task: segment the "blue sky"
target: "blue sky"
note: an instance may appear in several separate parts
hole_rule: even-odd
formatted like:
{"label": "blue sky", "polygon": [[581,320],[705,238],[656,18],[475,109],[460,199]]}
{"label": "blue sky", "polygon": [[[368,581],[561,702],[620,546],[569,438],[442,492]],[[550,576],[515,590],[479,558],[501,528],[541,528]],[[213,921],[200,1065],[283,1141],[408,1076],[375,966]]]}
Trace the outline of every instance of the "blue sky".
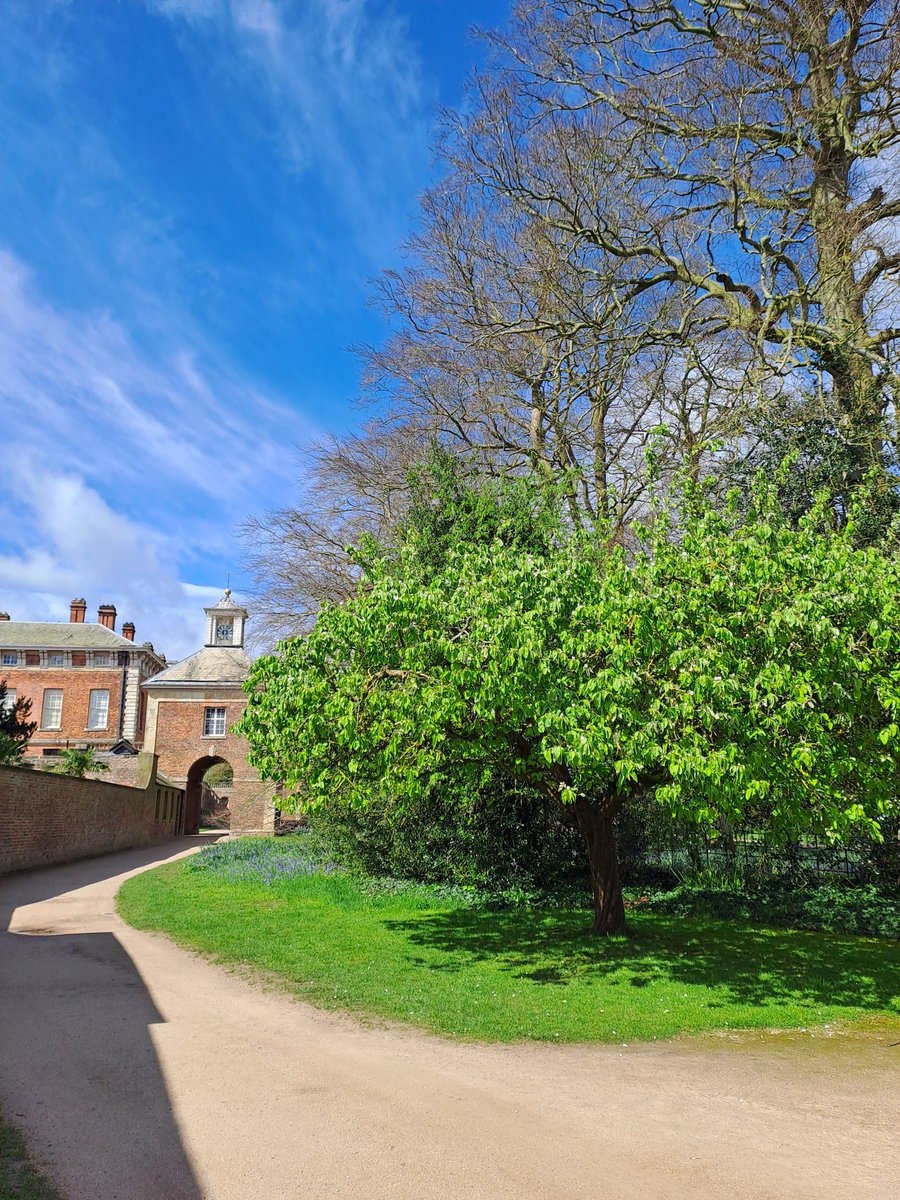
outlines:
{"label": "blue sky", "polygon": [[369,278],[398,261],[420,191],[429,182],[436,107],[460,103],[465,79],[482,54],[468,27],[503,23],[510,0],[5,0],[0,48],[0,549],[0,606],[17,619],[66,619],[71,596],[85,595],[91,612],[106,601],[172,658],[193,650],[203,629],[201,606],[219,595],[229,571],[236,591],[242,584],[236,528],[245,516],[292,501],[298,470],[295,448],[327,430],[345,430],[363,417],[354,406],[358,366],[345,347],[383,337],[382,320],[367,304]]}

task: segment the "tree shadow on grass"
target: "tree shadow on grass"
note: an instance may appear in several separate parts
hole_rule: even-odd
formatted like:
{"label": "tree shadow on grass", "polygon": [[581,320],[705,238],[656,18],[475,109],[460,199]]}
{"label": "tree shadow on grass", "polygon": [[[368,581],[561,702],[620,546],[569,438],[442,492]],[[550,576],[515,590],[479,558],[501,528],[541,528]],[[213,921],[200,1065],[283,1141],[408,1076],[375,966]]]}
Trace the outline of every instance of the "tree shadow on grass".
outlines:
{"label": "tree shadow on grass", "polygon": [[[767,930],[741,923],[641,913],[633,922],[630,938],[599,939],[586,932],[586,913],[566,911],[556,913],[468,911],[430,914],[411,919],[385,921],[385,927],[404,936],[410,944],[432,953],[416,957],[417,964],[452,973],[486,961],[496,969],[535,983],[558,986],[573,983],[642,988],[658,983],[699,985],[719,989],[719,1004],[763,1005],[787,1000],[881,1011],[900,1011],[900,947],[894,944],[791,930]],[[442,961],[433,961],[434,951],[444,956]]]}

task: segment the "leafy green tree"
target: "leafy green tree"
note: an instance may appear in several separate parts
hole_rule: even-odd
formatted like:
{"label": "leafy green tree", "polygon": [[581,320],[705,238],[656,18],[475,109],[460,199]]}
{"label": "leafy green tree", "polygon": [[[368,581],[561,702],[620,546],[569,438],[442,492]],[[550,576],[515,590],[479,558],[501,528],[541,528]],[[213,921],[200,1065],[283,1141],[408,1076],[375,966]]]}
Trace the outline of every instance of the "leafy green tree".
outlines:
{"label": "leafy green tree", "polygon": [[84,750],[70,749],[66,750],[53,767],[51,772],[72,777],[82,778],[89,774],[105,773],[109,770],[108,765],[96,758],[93,746]]}
{"label": "leafy green tree", "polygon": [[8,691],[6,680],[1,680],[0,685],[0,764],[11,765],[18,764],[30,738],[36,729],[36,721],[29,721],[32,705],[30,699],[19,697],[12,705],[8,701]]}
{"label": "leafy green tree", "polygon": [[583,535],[540,555],[499,542],[450,553],[445,568],[424,579],[408,549],[409,570],[375,562],[368,586],[342,607],[324,608],[309,638],[289,640],[253,666],[241,730],[250,742],[252,761],[265,777],[281,781],[310,808],[337,799],[364,809],[382,796],[412,804],[425,789],[441,786],[447,804],[458,803],[454,782],[497,771],[536,787],[573,813],[587,850],[593,886],[595,932],[616,935],[626,926],[613,822],[622,809],[652,799],[675,819],[703,824],[755,814],[773,838],[791,838],[809,830],[840,840],[859,830],[878,836],[878,818],[895,806],[900,709],[900,564],[876,548],[854,546],[851,527],[821,531],[813,517],[792,525],[768,495],[743,514],[692,503],[678,531],[661,512],[630,552]]}
{"label": "leafy green tree", "polygon": [[[532,788],[488,769],[475,778],[470,772],[454,780],[454,806],[448,810],[441,786],[425,788],[399,805],[391,795],[374,798],[363,813],[331,799],[327,812],[318,812],[314,827],[331,857],[370,874],[477,885],[499,891],[532,890],[568,880],[582,861],[580,839],[570,820],[562,820],[555,803]],[[476,544],[489,545],[497,542],[538,554],[547,553],[561,536],[562,487],[524,475],[480,475],[456,452],[432,440],[421,462],[408,470],[406,511],[393,540],[380,544],[367,537],[351,553],[364,573],[375,559],[383,571],[415,572],[423,580],[445,569],[453,555]],[[396,557],[402,543],[406,552]]]}

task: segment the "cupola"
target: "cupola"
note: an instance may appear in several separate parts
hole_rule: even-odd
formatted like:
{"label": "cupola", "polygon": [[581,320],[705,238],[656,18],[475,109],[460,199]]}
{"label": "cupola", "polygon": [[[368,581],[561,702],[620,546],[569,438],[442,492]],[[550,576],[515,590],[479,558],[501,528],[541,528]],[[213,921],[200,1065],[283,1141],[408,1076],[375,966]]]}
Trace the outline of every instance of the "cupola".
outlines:
{"label": "cupola", "polygon": [[208,621],[206,647],[242,648],[244,643],[244,630],[248,615],[247,611],[232,599],[230,588],[226,588],[224,595],[218,603],[205,609]]}

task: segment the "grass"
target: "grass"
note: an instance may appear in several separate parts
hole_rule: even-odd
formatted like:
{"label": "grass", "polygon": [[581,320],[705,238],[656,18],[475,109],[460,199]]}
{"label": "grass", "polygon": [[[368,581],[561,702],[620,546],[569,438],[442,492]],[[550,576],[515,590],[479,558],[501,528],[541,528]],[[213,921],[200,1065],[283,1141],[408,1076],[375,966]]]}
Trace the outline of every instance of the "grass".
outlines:
{"label": "grass", "polygon": [[[900,970],[897,945],[847,936],[766,928],[758,924],[634,911],[630,939],[596,939],[587,934],[588,912],[574,909],[490,911],[445,890],[413,885],[376,887],[351,875],[284,865],[282,848],[257,851],[246,844],[232,856],[192,859],[134,877],[119,891],[118,910],[137,928],[159,930],[223,963],[247,964],[275,975],[288,990],[313,1004],[407,1022],[432,1032],[466,1039],[626,1042],[727,1028],[796,1028],[876,1014],[900,1017]],[[247,854],[269,864],[255,872]]]}
{"label": "grass", "polygon": [[28,1153],[24,1140],[18,1131],[5,1123],[0,1116],[0,1200],[61,1200],[60,1194],[50,1185],[33,1163]]}

